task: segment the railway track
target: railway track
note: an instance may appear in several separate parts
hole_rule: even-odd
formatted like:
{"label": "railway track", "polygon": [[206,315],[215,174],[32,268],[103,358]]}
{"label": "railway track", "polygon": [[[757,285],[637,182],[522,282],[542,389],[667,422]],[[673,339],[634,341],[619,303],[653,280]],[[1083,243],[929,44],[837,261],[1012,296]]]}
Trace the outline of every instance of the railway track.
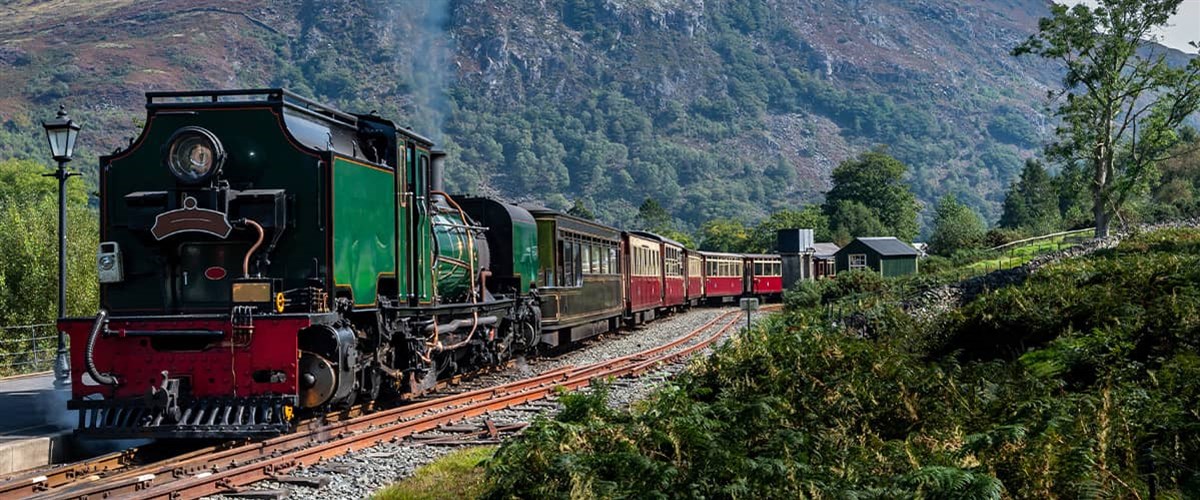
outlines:
{"label": "railway track", "polygon": [[262,441],[225,443],[146,463],[141,449],[126,450],[75,463],[22,474],[0,483],[0,498],[196,498],[225,492],[260,481],[284,476],[292,469],[386,442],[391,442],[461,420],[545,398],[562,389],[573,390],[588,386],[592,380],[641,374],[657,365],[678,360],[710,345],[739,323],[741,312],[731,311],[717,317],[686,334],[666,343],[637,353],[579,367],[567,366],[520,380],[426,400],[372,413],[343,412],[306,422],[294,433]]}

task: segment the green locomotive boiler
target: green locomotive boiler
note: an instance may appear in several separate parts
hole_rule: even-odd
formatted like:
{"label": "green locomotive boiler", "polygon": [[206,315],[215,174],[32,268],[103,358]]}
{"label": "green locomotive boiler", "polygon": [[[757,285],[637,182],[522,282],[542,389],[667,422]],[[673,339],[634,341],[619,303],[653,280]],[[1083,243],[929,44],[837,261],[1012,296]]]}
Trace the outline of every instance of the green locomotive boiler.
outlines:
{"label": "green locomotive boiler", "polygon": [[540,310],[534,282],[539,270],[537,223],[527,210],[491,199],[453,199],[441,189],[443,155],[426,138],[373,114],[348,114],[278,89],[147,93],[145,128],[128,148],[100,159],[100,311],[96,317],[64,319],[59,326],[71,336],[73,397],[68,405],[80,411],[79,433],[112,437],[219,437],[272,435],[290,430],[298,410],[335,408],[389,393],[414,394],[428,390],[440,377],[501,362],[540,342]]}

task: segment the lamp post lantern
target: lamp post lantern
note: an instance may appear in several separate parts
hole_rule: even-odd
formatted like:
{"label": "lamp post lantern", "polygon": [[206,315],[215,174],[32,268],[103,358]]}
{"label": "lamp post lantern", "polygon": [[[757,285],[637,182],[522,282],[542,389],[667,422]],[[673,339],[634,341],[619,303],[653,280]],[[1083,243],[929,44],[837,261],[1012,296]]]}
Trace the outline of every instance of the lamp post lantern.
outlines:
{"label": "lamp post lantern", "polygon": [[[58,222],[58,291],[57,318],[61,320],[65,317],[66,287],[66,182],[70,177],[78,174],[66,170],[66,163],[72,160],[76,138],[81,127],[68,116],[62,104],[55,119],[43,122],[53,159],[57,162],[56,172],[44,175],[58,179],[58,203],[59,207]],[[54,368],[56,386],[65,386],[70,381],[70,367],[64,332],[58,329],[57,336],[57,350]]]}

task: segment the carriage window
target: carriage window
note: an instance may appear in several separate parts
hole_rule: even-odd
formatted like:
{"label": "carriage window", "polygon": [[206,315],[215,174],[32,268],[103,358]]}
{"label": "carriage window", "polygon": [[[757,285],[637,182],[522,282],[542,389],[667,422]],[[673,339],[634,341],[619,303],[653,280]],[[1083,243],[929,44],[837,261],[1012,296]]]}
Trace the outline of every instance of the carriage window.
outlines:
{"label": "carriage window", "polygon": [[559,284],[561,286],[570,286],[574,270],[574,255],[575,251],[573,243],[569,241],[565,241],[563,244],[562,260],[563,264],[563,272],[559,275],[563,278]]}
{"label": "carriage window", "polygon": [[556,281],[561,275],[563,267],[563,242],[559,240],[556,244],[557,248],[556,247],[557,252],[555,256],[555,261],[553,266],[553,270],[548,271],[544,282],[546,286],[558,286],[562,284]]}
{"label": "carriage window", "polygon": [[609,257],[609,264],[610,274],[619,274],[619,266],[617,256],[617,252],[616,248],[609,247],[608,251]]}
{"label": "carriage window", "polygon": [[589,246],[580,242],[581,266],[581,270],[582,274],[590,274],[590,265],[591,255]]}
{"label": "carriage window", "polygon": [[574,286],[582,286],[583,282],[583,268],[584,263],[582,257],[583,245],[579,242],[575,243],[576,256],[574,278]]}

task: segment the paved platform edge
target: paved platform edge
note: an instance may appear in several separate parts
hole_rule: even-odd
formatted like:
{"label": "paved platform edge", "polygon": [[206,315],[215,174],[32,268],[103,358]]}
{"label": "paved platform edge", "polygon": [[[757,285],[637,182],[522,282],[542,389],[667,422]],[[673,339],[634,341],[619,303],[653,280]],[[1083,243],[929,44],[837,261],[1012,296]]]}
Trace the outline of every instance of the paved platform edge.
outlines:
{"label": "paved platform edge", "polygon": [[0,474],[8,474],[60,462],[67,455],[66,450],[73,432],[65,430],[41,436],[23,437],[0,441]]}
{"label": "paved platform edge", "polygon": [[37,372],[0,377],[0,382],[11,380],[19,380],[31,378],[35,378],[47,376],[53,376],[54,372],[52,371],[40,371],[42,372]]}

